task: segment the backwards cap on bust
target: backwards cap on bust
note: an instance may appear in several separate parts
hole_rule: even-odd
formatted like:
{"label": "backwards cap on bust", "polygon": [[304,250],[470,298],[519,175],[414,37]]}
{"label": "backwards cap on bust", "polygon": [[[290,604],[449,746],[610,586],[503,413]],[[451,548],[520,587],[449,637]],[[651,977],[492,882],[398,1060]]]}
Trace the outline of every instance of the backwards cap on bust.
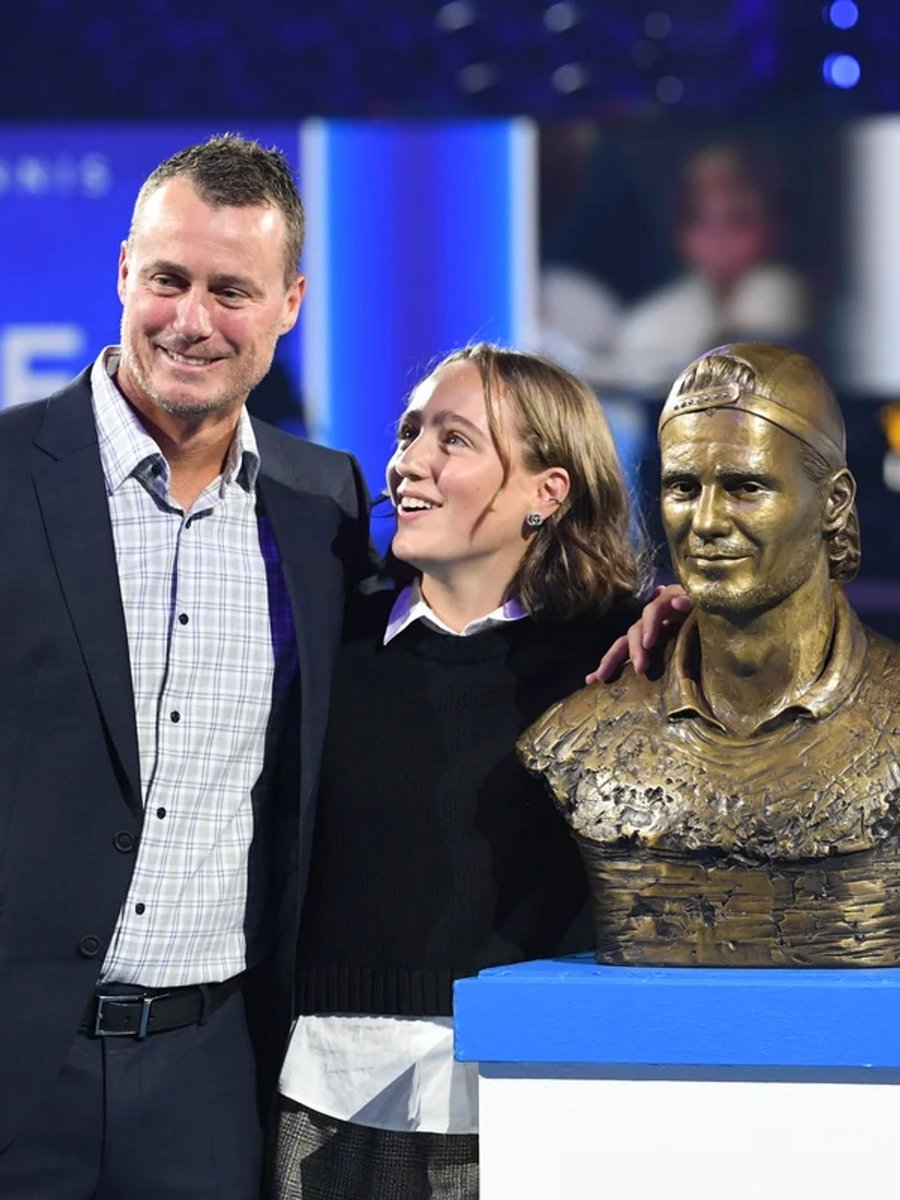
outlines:
{"label": "backwards cap on bust", "polygon": [[750,413],[773,423],[817,451],[831,468],[838,468],[846,465],[846,438],[843,419],[834,393],[822,374],[809,358],[785,347],[762,343],[735,343],[717,347],[694,360],[677,378],[664,405],[659,422],[659,432],[674,418],[699,411],[724,408]]}

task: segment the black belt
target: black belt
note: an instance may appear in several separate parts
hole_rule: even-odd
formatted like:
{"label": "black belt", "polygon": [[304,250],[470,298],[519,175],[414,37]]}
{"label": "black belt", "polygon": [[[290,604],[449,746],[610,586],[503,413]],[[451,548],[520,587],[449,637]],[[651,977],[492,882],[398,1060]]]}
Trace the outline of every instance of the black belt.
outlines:
{"label": "black belt", "polygon": [[81,1031],[95,1037],[131,1037],[142,1039],[148,1035],[196,1024],[201,1024],[233,994],[241,988],[244,976],[238,975],[224,982],[171,988],[136,989],[118,994],[99,992],[93,996],[81,1025]]}

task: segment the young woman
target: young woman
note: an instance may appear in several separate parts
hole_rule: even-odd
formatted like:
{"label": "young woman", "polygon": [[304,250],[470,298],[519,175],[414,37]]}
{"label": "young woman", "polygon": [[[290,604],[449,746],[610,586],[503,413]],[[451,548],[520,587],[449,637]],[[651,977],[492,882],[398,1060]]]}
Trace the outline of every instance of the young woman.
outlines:
{"label": "young woman", "polygon": [[579,687],[605,647],[637,616],[636,594],[643,583],[625,488],[606,422],[593,393],[567,371],[542,358],[481,344],[452,354],[415,388],[402,419],[386,476],[398,523],[391,554],[414,577],[405,589],[369,597],[351,618],[335,679],[310,878],[298,950],[298,1019],[284,1071],[276,1178],[281,1200],[466,1200],[477,1197],[477,1075],[470,1065],[455,1064],[452,1054],[452,982],[486,967],[583,949],[591,942],[583,871],[563,821],[514,756],[515,739],[550,704]]}

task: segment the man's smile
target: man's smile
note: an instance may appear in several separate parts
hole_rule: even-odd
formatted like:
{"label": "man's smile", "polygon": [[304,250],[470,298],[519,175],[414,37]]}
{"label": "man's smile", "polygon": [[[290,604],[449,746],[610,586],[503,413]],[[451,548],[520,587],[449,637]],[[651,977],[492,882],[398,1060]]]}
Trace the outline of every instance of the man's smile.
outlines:
{"label": "man's smile", "polygon": [[210,356],[188,355],[183,354],[164,346],[158,346],[166,358],[178,365],[196,369],[206,367],[222,361],[221,356]]}

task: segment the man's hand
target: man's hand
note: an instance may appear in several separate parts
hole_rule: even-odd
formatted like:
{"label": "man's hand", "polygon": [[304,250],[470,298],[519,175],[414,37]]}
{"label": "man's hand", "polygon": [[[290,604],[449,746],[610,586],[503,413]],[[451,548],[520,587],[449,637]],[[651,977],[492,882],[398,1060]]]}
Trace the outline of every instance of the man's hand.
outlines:
{"label": "man's hand", "polygon": [[656,587],[652,598],[644,608],[640,618],[631,626],[626,634],[617,639],[603,657],[596,670],[586,676],[585,683],[608,682],[617,675],[626,662],[630,660],[635,673],[646,674],[651,663],[651,651],[660,641],[661,637],[666,640],[674,635],[693,605],[679,584]]}

